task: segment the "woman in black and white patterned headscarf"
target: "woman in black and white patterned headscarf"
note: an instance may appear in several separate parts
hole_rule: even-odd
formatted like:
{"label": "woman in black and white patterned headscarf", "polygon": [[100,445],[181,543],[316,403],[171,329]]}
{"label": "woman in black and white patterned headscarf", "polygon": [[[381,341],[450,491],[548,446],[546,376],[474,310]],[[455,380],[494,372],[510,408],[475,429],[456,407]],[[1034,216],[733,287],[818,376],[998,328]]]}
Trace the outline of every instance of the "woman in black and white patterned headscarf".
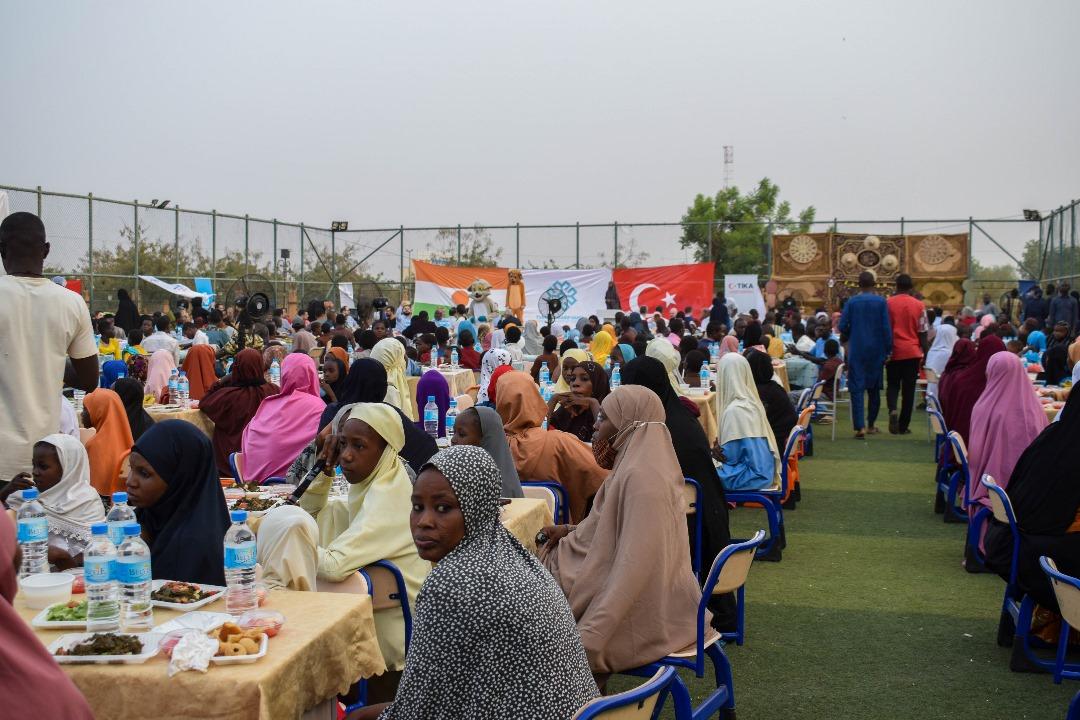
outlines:
{"label": "woman in black and white patterned headscarf", "polygon": [[569,720],[579,708],[599,694],[565,596],[541,563],[504,528],[499,520],[500,474],[492,457],[480,447],[459,445],[437,453],[422,470],[414,486],[411,527],[421,557],[436,563],[418,595],[413,635],[406,665],[394,702],[379,716],[385,720],[449,718]]}

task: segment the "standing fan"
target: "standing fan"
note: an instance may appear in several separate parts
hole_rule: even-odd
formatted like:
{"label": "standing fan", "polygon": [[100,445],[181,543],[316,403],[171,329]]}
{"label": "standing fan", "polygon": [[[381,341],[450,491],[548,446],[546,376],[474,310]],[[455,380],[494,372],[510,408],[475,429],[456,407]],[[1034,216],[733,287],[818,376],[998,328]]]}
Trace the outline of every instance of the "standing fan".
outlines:
{"label": "standing fan", "polygon": [[[243,348],[245,340],[244,329],[250,330],[255,322],[271,324],[275,298],[273,284],[268,278],[259,274],[246,274],[235,281],[225,293],[225,306],[239,309],[237,339],[238,351]],[[272,327],[274,334],[278,331],[278,327]]]}
{"label": "standing fan", "polygon": [[568,298],[564,292],[554,286],[545,290],[538,300],[538,310],[541,315],[547,318],[547,324],[550,329],[553,324],[555,319],[564,315],[568,308],[569,304]]}

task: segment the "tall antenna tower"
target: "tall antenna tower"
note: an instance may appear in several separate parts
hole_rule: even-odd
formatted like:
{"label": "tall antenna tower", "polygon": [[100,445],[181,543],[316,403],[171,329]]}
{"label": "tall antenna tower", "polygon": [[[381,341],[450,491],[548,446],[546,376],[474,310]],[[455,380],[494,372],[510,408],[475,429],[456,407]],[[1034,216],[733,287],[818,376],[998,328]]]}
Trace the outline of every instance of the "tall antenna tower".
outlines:
{"label": "tall antenna tower", "polygon": [[734,159],[733,146],[725,145],[723,148],[723,186],[725,190],[730,187],[733,181]]}

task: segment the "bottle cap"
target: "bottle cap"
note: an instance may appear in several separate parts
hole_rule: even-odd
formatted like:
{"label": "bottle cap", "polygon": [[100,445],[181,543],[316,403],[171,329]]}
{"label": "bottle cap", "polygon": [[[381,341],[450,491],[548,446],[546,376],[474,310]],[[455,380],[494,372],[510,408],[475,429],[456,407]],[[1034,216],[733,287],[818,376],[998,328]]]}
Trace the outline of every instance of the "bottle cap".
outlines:
{"label": "bottle cap", "polygon": [[29,501],[37,499],[39,496],[39,490],[35,488],[30,488],[22,490],[22,497],[24,501]]}
{"label": "bottle cap", "polygon": [[457,402],[456,398],[450,398],[449,403],[450,407],[455,407],[457,406]]}
{"label": "bottle cap", "polygon": [[123,526],[123,530],[125,537],[132,536],[136,536],[140,534],[141,528],[139,524],[135,522],[131,522]]}
{"label": "bottle cap", "polygon": [[106,535],[108,534],[108,524],[104,522],[99,522],[91,524],[91,531],[93,536]]}
{"label": "bottle cap", "polygon": [[113,503],[125,502],[126,503],[128,499],[127,493],[123,491],[119,491],[112,494],[112,499]]}
{"label": "bottle cap", "polygon": [[434,402],[435,400],[435,396],[433,395],[429,395],[427,398],[427,402],[430,403]]}
{"label": "bottle cap", "polygon": [[231,522],[235,523],[239,523],[246,522],[248,514],[246,510],[232,510],[230,513]]}

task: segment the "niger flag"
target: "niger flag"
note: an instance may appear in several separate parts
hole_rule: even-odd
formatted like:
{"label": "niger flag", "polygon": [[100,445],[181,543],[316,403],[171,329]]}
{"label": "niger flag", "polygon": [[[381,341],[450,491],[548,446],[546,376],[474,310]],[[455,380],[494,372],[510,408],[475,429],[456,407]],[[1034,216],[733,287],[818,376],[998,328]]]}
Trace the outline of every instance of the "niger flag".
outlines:
{"label": "niger flag", "polygon": [[431,315],[436,307],[450,308],[459,304],[469,306],[470,299],[466,289],[476,280],[486,280],[492,287],[491,298],[500,309],[505,307],[506,290],[508,286],[508,268],[491,268],[453,267],[413,260],[412,265],[415,277],[415,292],[413,300],[413,313],[425,310]]}

